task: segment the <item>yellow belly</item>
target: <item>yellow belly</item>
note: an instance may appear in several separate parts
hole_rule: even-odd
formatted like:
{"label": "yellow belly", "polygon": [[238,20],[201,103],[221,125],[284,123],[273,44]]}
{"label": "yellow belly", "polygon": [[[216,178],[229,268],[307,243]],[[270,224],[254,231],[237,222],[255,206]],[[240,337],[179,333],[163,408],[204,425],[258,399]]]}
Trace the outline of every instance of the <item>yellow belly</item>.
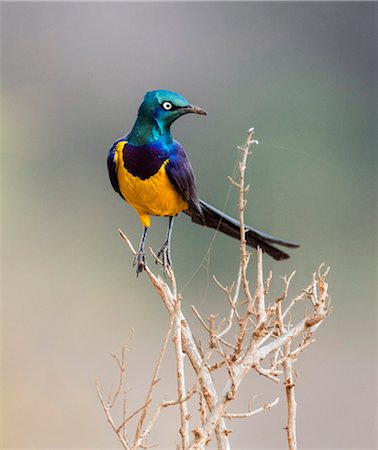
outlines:
{"label": "yellow belly", "polygon": [[123,162],[123,149],[125,142],[124,140],[116,145],[118,169],[117,174],[120,191],[125,200],[136,209],[143,226],[150,227],[150,215],[161,216],[175,216],[188,208],[188,204],[183,199],[174,188],[167,175],[165,167],[168,163],[168,159],[164,162],[158,172],[146,180],[142,180],[138,177],[134,176],[125,169]]}

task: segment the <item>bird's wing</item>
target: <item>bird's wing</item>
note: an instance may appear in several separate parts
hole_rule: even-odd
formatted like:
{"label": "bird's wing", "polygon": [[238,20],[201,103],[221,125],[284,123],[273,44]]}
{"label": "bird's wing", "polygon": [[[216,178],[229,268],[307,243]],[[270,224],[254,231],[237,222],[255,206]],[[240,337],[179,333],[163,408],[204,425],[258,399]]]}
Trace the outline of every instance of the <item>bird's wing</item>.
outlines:
{"label": "bird's wing", "polygon": [[108,153],[107,162],[108,171],[110,180],[113,188],[115,191],[121,195],[120,192],[117,174],[118,166],[118,155],[116,149],[116,142],[110,149]]}
{"label": "bird's wing", "polygon": [[204,219],[202,209],[198,197],[195,178],[192,167],[187,157],[184,149],[175,141],[175,150],[169,157],[169,161],[166,167],[166,171],[169,179],[176,190],[189,205],[189,211],[193,219],[197,219],[200,223],[204,224]]}

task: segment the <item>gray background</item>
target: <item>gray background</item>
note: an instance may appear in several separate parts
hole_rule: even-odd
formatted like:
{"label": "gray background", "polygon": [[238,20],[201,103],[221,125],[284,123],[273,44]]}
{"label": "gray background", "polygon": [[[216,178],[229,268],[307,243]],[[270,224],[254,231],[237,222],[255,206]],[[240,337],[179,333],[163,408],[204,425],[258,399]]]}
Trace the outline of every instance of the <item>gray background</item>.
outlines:
{"label": "gray background", "polygon": [[[100,379],[106,392],[117,374],[108,353],[119,351],[134,327],[135,335],[130,345],[128,379],[130,406],[140,406],[167,323],[166,313],[144,275],[136,279],[130,255],[116,233],[121,226],[137,245],[141,229],[136,215],[111,189],[105,165],[106,153],[114,140],[129,131],[145,91],[157,88],[176,90],[208,111],[208,117],[185,117],[174,125],[174,135],[186,147],[196,174],[201,197],[223,208],[228,188],[227,176],[233,172],[237,154],[236,145],[244,142],[246,130],[253,124],[260,141],[247,172],[251,188],[247,221],[267,232],[302,243],[287,262],[277,263],[265,257],[264,268],[275,271],[273,294],[281,290],[279,276],[297,269],[292,295],[309,283],[312,273],[323,260],[332,267],[329,279],[334,313],[319,330],[316,342],[302,357],[298,365],[298,433],[300,448],[376,448],[376,152],[377,44],[376,3],[2,3],[2,160],[3,416],[4,448],[117,448],[117,444],[95,396],[94,379]],[[208,270],[201,268],[190,284],[186,283],[201,261],[214,233],[192,225],[184,215],[177,220],[174,233],[173,256],[180,288],[185,286],[183,304],[190,318],[190,304],[195,304],[204,315],[214,312],[225,313],[227,304],[210,279],[213,273],[226,284],[236,277],[238,242],[218,234],[215,240]],[[257,394],[256,406],[280,394],[282,402],[275,409],[244,422],[232,422],[232,448],[285,448],[284,394],[269,382],[253,375],[246,384],[237,408],[246,410],[246,400]],[[176,415],[167,412],[152,436],[164,448],[175,448]],[[176,396],[171,374],[173,360],[170,352],[157,395]],[[162,241],[167,221],[154,218],[149,244],[156,248]],[[236,193],[233,189],[226,210],[236,215]]]}

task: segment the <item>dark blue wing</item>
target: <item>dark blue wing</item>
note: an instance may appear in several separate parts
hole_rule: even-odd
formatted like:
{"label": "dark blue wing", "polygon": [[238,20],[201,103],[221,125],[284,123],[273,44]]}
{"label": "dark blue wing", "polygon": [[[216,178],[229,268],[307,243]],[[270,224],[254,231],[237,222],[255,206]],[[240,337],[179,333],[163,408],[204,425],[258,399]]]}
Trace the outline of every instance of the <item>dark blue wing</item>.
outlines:
{"label": "dark blue wing", "polygon": [[118,163],[118,156],[116,152],[116,142],[111,148],[108,153],[107,162],[108,171],[110,180],[113,188],[116,192],[120,194],[118,179],[117,175]]}
{"label": "dark blue wing", "polygon": [[191,216],[204,225],[204,219],[202,210],[197,193],[196,182],[192,167],[186,155],[185,151],[179,143],[175,141],[175,146],[174,151],[172,151],[169,157],[169,161],[166,167],[166,171],[169,179],[176,190],[189,205],[189,212]]}

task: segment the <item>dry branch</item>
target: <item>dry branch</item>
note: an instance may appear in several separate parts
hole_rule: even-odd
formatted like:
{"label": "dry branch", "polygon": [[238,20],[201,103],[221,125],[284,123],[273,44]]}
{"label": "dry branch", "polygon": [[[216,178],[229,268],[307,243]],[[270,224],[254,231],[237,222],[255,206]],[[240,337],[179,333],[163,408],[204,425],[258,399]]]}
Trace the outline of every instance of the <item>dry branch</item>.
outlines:
{"label": "dry branch", "polygon": [[[125,380],[125,349],[120,359],[115,356],[120,373],[115,392],[106,404],[97,384],[98,395],[107,419],[125,450],[134,450],[150,447],[149,436],[163,409],[169,407],[177,407],[180,419],[180,444],[176,449],[187,450],[205,449],[209,445],[214,433],[218,450],[227,450],[231,448],[229,438],[230,431],[226,426],[226,419],[251,419],[257,414],[270,409],[278,403],[279,397],[255,409],[249,406],[246,413],[228,413],[228,408],[237,396],[242,382],[247,375],[255,373],[277,383],[282,383],[286,394],[287,410],[287,437],[289,450],[297,450],[296,427],[296,402],[295,393],[296,371],[293,365],[302,351],[314,342],[313,335],[330,311],[328,288],[326,278],[329,269],[324,270],[322,265],[312,277],[310,285],[295,297],[289,299],[289,287],[295,272],[282,278],[284,283],[282,296],[269,301],[269,290],[272,280],[272,272],[264,279],[261,248],[257,249],[256,256],[257,275],[253,296],[247,274],[251,255],[246,248],[244,214],[247,203],[245,195],[249,188],[245,183],[245,171],[251,147],[255,144],[253,128],[250,128],[245,146],[238,147],[241,152],[241,160],[239,166],[239,180],[229,179],[239,190],[240,248],[240,263],[235,282],[226,287],[214,277],[215,282],[224,294],[229,311],[226,317],[218,319],[216,313],[205,319],[194,305],[192,310],[202,326],[205,338],[200,346],[194,339],[190,326],[181,309],[181,298],[178,294],[174,272],[169,268],[167,281],[155,274],[146,266],[147,276],[161,299],[170,317],[170,321],[143,405],[135,411],[127,414],[126,394],[123,401],[123,418],[118,426],[112,415],[112,409],[119,399]],[[151,414],[150,410],[158,377],[170,337],[172,333],[176,360],[177,400],[160,400]],[[291,311],[299,301],[306,302],[308,310],[304,318],[296,323],[291,324]],[[191,390],[186,391],[185,376],[190,364],[196,380]],[[221,389],[217,389],[212,374],[221,370],[226,377],[226,381]],[[133,417],[138,417],[133,444],[128,443],[128,428]],[[132,253],[136,254],[133,245],[123,231],[118,231]],[[198,418],[190,412],[198,411]],[[190,429],[190,422],[198,421]]]}
{"label": "dry branch", "polygon": [[274,406],[279,402],[279,397],[277,397],[273,402],[267,403],[256,409],[252,410],[250,409],[248,412],[244,413],[228,413],[224,414],[224,417],[226,417],[230,419],[239,418],[246,418],[251,417],[263,411],[271,409]]}

